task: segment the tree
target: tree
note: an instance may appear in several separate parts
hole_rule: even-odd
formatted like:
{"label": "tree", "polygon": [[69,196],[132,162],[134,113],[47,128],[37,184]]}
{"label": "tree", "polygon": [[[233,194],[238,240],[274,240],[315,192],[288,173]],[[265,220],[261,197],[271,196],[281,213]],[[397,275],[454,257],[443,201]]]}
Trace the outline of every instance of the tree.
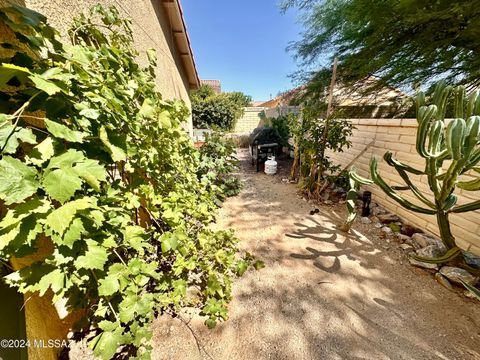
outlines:
{"label": "tree", "polygon": [[195,127],[202,128],[207,128],[216,127],[222,130],[233,130],[236,122],[244,113],[244,107],[249,106],[252,100],[250,96],[248,96],[241,92],[236,92],[216,94],[212,87],[203,84],[199,89],[191,93],[193,123]]}
{"label": "tree", "polygon": [[[373,86],[376,88],[387,84],[399,87],[411,86],[415,83],[431,83],[433,79],[443,78],[450,82],[460,82],[472,86],[480,84],[480,10],[479,1],[465,0],[433,0],[350,0],[284,0],[282,8],[298,7],[306,15],[304,22],[305,30],[301,39],[290,47],[306,66],[318,65],[320,59],[332,58],[334,53],[339,59],[339,81],[349,85],[370,75],[376,75],[381,79]],[[323,75],[327,69],[322,67],[316,77],[317,87],[324,88],[321,81],[328,77]],[[310,78],[315,73],[308,73]]]}

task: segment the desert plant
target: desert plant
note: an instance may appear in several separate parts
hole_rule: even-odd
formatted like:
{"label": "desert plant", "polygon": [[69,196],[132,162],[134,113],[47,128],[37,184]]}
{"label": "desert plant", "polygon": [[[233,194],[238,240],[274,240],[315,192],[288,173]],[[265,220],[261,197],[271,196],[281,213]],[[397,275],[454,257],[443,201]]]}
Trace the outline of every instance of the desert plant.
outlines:
{"label": "desert plant", "polygon": [[[345,228],[348,229],[355,217],[355,191],[360,184],[374,184],[378,186],[389,196],[405,208],[412,211],[436,216],[441,238],[448,251],[446,255],[438,259],[426,258],[418,258],[423,261],[438,262],[445,262],[460,254],[460,249],[456,246],[455,239],[450,229],[449,215],[453,213],[461,213],[480,209],[480,200],[457,206],[457,197],[454,193],[457,188],[469,191],[480,190],[479,164],[480,160],[480,97],[478,91],[472,92],[465,102],[466,92],[464,86],[459,86],[454,89],[443,82],[439,82],[436,86],[431,105],[426,105],[425,96],[421,91],[417,95],[417,113],[418,129],[416,139],[416,149],[418,153],[425,161],[425,169],[419,170],[407,165],[395,159],[390,151],[384,154],[384,160],[395,169],[405,182],[405,186],[389,186],[377,171],[377,160],[372,158],[370,164],[370,172],[372,180],[366,179],[357,175],[354,169],[350,172],[352,188],[348,196],[348,204],[350,215]],[[429,199],[410,179],[410,175],[425,175],[428,180],[429,187],[433,194],[433,199]],[[419,206],[402,197],[399,192],[409,189],[423,205]],[[451,97],[453,89],[454,119],[447,121],[445,119],[447,104]],[[475,179],[466,178],[467,173]]]}

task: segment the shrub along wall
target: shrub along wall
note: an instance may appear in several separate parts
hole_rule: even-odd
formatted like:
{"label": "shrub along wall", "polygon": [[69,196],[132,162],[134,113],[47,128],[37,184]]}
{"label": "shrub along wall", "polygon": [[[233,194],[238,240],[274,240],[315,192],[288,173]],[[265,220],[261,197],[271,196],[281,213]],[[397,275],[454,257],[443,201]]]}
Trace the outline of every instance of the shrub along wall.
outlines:
{"label": "shrub along wall", "polygon": [[[355,161],[354,166],[358,169],[358,173],[363,176],[369,176],[368,170],[370,158],[374,155],[380,159],[386,151],[391,151],[397,159],[415,167],[423,168],[425,163],[415,150],[417,123],[416,119],[351,119],[352,124],[356,127],[351,138],[352,144],[351,148],[342,153],[328,153],[332,159],[345,166],[363,151],[370,144],[369,148]],[[459,247],[480,255],[480,211],[450,215],[451,228]],[[410,212],[391,199],[381,190],[377,187],[363,187],[373,192],[372,199],[389,210],[399,215],[407,222],[419,227],[428,232],[439,235],[436,220],[434,216]],[[399,175],[389,166],[383,160],[379,162],[379,170],[382,176],[389,184],[398,185],[403,184]],[[456,193],[459,197],[458,204],[479,200],[479,192],[469,192],[457,189]],[[428,186],[427,177],[411,175],[415,185],[423,192],[429,196],[434,197]],[[402,192],[405,198],[416,204],[420,204],[413,194],[406,192]]]}

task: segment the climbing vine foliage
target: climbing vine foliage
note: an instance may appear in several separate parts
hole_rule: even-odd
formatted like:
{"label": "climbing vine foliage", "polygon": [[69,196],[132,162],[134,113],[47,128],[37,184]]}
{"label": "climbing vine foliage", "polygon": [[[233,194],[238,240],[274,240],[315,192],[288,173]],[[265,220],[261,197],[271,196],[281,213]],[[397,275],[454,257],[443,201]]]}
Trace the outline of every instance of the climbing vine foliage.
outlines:
{"label": "climbing vine foliage", "polygon": [[[144,69],[135,61],[138,55],[132,46],[132,34],[129,21],[120,18],[114,8],[105,9],[97,5],[88,16],[77,17],[69,33],[71,44],[60,43],[57,31],[48,25],[44,16],[21,7],[0,9],[0,25],[9,40],[0,44],[0,260],[12,269],[4,280],[22,292],[50,296],[53,302],[65,298],[69,310],[83,315],[74,330],[86,337],[95,354],[105,359],[129,357],[146,359],[150,357],[150,324],[157,315],[165,313],[175,314],[184,307],[197,307],[206,318],[206,324],[212,328],[218,320],[227,318],[227,304],[231,296],[232,275],[243,274],[252,261],[252,256],[238,257],[235,236],[229,231],[212,231],[207,227],[213,220],[221,187],[207,185],[211,180],[200,172],[200,155],[181,126],[189,112],[181,102],[164,101],[155,89],[155,52],[147,52],[148,64]],[[10,265],[23,258],[29,265],[20,269]]]}

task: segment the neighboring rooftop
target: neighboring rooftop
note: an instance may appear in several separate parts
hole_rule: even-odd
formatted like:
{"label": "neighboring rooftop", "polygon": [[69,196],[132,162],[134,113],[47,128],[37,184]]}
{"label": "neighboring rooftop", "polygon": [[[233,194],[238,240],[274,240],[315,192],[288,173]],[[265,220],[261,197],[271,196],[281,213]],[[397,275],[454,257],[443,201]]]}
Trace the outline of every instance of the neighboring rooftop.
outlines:
{"label": "neighboring rooftop", "polygon": [[221,84],[220,80],[200,80],[201,85],[207,85],[213,88],[217,94],[220,94],[222,92],[221,88]]}

